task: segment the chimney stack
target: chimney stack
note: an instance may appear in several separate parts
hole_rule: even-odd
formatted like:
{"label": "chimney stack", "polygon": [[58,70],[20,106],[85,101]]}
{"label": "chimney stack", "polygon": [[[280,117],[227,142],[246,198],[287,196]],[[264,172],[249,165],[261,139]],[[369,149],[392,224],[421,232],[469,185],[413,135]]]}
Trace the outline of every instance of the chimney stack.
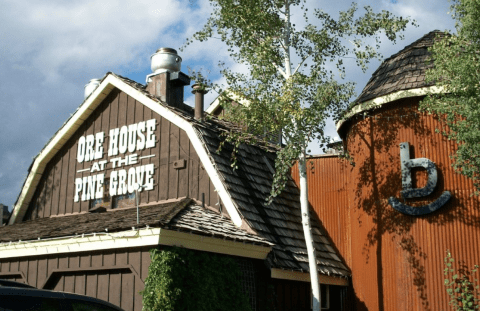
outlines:
{"label": "chimney stack", "polygon": [[7,223],[8,217],[9,219],[10,214],[8,210],[8,206],[3,205],[5,204],[0,204],[0,226],[1,226]]}
{"label": "chimney stack", "polygon": [[181,58],[173,48],[160,48],[151,57],[151,68],[154,73],[147,75],[147,87],[146,89],[149,93],[172,107],[183,108],[183,87],[190,84],[190,78],[181,71]]}
{"label": "chimney stack", "polygon": [[203,120],[204,116],[204,96],[208,91],[206,90],[204,85],[200,84],[195,84],[191,87],[193,88],[192,93],[193,94],[195,94],[195,101],[194,118],[197,120]]}
{"label": "chimney stack", "polygon": [[86,99],[99,85],[101,81],[101,79],[91,79],[88,84],[85,85],[84,90],[84,99]]}

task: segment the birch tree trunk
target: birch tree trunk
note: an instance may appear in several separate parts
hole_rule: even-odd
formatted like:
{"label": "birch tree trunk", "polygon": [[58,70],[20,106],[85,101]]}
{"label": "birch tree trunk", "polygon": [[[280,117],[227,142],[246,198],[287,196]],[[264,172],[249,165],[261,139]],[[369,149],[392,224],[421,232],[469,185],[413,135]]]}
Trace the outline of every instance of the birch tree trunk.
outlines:
{"label": "birch tree trunk", "polygon": [[312,299],[313,311],[320,311],[321,305],[320,287],[317,268],[316,257],[309,213],[308,192],[307,180],[306,163],[306,157],[305,146],[302,146],[302,148],[298,163],[300,179],[300,198],[302,218],[302,223],[305,239],[308,257],[312,292]]}
{"label": "birch tree trunk", "polygon": [[[311,227],[309,212],[308,193],[306,167],[306,148],[305,144],[302,144],[299,159],[300,185],[300,201],[302,217],[302,226],[303,228],[309,265],[312,293],[312,311],[320,311],[321,303],[320,290],[314,245]],[[287,81],[292,77],[290,54],[290,4],[289,0],[285,0],[285,17],[286,31],[284,39],[284,46],[286,51],[285,56],[285,77]]]}

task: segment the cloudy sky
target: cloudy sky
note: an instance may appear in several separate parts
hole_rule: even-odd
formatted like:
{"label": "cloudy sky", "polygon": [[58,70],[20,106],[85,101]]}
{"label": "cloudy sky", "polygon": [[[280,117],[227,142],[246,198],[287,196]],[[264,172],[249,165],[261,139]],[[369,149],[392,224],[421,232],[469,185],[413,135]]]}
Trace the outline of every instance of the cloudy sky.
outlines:
{"label": "cloudy sky", "polygon": [[[150,73],[150,55],[160,47],[179,48],[189,36],[202,27],[211,10],[207,0],[130,0],[77,1],[49,0],[35,1],[0,0],[0,95],[0,202],[12,208],[20,191],[29,166],[34,158],[51,137],[83,101],[84,86],[90,79],[103,77],[105,73],[111,71],[145,84],[145,75]],[[409,27],[405,34],[405,40],[393,45],[387,42],[382,45],[382,54],[387,57],[434,29],[453,30],[454,24],[449,15],[449,2],[445,0],[436,1],[422,0],[376,0],[372,1],[357,1],[360,7],[370,4],[376,11],[388,10],[397,15],[414,17],[420,27]],[[179,54],[183,59],[182,71],[189,73],[187,67],[209,70],[212,80],[219,80],[217,65],[220,60],[234,66],[222,45],[217,39],[202,43],[195,43]],[[338,0],[334,1],[316,0],[311,2],[332,14],[348,7],[352,1]],[[358,70],[351,70],[349,78],[357,83],[357,92],[360,92],[379,63],[375,62],[365,74]],[[189,92],[185,94],[187,102],[194,103]],[[334,137],[335,131],[331,124],[329,131]],[[212,93],[207,100],[214,98]]]}

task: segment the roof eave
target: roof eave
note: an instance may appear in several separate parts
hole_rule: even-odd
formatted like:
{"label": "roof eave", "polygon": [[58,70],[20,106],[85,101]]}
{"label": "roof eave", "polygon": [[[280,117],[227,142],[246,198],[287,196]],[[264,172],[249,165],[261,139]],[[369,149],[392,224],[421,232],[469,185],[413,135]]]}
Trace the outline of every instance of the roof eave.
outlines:
{"label": "roof eave", "polygon": [[352,108],[343,118],[336,123],[337,133],[342,133],[343,127],[347,122],[355,116],[366,112],[375,109],[377,109],[387,104],[401,99],[424,96],[431,94],[437,94],[444,93],[444,88],[437,86],[431,86],[427,87],[424,87],[406,90],[402,90],[395,92],[382,96],[360,103]]}

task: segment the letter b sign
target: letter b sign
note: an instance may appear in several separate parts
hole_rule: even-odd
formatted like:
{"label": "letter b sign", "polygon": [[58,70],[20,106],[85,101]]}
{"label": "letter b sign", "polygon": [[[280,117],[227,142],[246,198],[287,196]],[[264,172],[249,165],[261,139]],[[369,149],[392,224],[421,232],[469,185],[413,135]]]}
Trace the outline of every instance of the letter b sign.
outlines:
{"label": "letter b sign", "polygon": [[[402,177],[402,189],[401,194],[405,199],[412,198],[418,198],[430,195],[435,189],[437,182],[437,170],[435,165],[431,160],[424,158],[410,159],[409,143],[405,142],[400,144],[401,175]],[[434,212],[445,204],[450,199],[451,195],[449,191],[445,191],[437,200],[427,205],[419,207],[415,207],[404,204],[400,202],[394,197],[390,197],[388,201],[392,207],[400,212],[408,215],[419,216]],[[427,172],[428,180],[424,188],[412,188],[412,184],[411,169],[418,167],[424,168]]]}

